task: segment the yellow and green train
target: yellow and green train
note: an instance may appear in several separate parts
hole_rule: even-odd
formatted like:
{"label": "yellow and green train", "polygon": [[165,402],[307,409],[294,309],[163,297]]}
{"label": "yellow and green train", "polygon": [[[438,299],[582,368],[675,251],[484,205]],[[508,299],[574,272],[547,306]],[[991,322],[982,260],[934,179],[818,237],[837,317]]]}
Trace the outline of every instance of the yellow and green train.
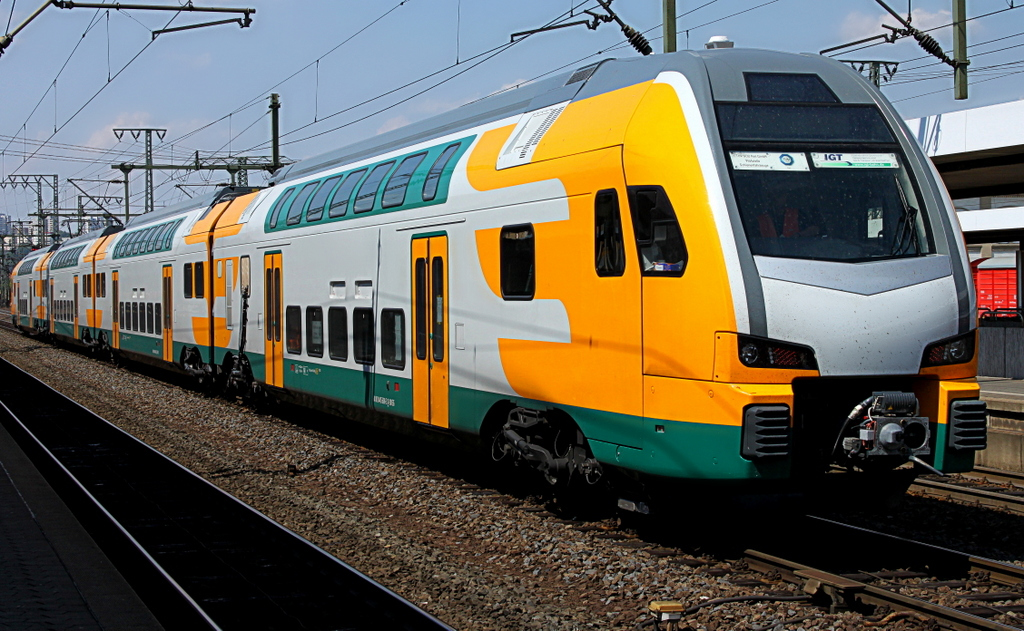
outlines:
{"label": "yellow and green train", "polygon": [[818,56],[725,48],[604,62],[476,102],[444,115],[281,169],[264,190],[228,190],[134,218],[124,229],[91,234],[27,256],[14,271],[14,320],[23,328],[191,373],[209,383],[337,411],[355,419],[433,429],[480,440],[496,460],[513,460],[540,470],[552,483],[596,482],[612,469],[652,479],[787,483],[821,475],[832,465],[881,472],[911,461],[943,471],[967,471],[986,442],[985,410],[975,378],[975,301],[965,248],[953,210],[935,171],[898,116],[876,89],[843,65]]}

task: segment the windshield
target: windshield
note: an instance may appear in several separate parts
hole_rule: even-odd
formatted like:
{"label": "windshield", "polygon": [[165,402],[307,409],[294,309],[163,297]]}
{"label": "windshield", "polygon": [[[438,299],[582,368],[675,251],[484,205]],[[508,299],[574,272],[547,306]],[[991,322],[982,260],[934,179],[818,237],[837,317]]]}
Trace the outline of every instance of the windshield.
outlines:
{"label": "windshield", "polygon": [[[850,133],[858,125],[822,123],[831,117],[826,108],[816,107],[812,121],[797,138],[787,141],[768,128],[757,136],[774,138],[771,142],[747,140],[754,124],[743,125],[745,134],[723,128],[730,171],[743,227],[753,255],[850,262],[919,256],[934,252],[927,219],[898,145],[872,125],[856,145]],[[870,120],[860,108],[835,107],[836,122]],[[746,117],[752,122],[759,118],[769,128],[780,119],[776,110],[765,108],[765,116],[758,116],[756,109],[748,104]],[[793,110],[802,106],[788,106],[787,121],[798,120]]]}

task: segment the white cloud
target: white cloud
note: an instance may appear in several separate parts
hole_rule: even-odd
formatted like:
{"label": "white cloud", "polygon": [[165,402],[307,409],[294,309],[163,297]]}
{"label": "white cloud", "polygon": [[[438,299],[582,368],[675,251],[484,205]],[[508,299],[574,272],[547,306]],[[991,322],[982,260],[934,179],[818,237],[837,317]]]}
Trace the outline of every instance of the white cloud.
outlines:
{"label": "white cloud", "polygon": [[[113,129],[118,128],[148,127],[151,117],[148,112],[122,112],[109,124],[104,126],[93,133],[85,143],[87,146],[96,147],[109,147],[118,142],[113,133]],[[132,142],[134,139],[127,133],[121,142]]]}
{"label": "white cloud", "polygon": [[384,121],[376,130],[376,134],[382,134],[408,125],[412,121],[403,115],[398,115]]}

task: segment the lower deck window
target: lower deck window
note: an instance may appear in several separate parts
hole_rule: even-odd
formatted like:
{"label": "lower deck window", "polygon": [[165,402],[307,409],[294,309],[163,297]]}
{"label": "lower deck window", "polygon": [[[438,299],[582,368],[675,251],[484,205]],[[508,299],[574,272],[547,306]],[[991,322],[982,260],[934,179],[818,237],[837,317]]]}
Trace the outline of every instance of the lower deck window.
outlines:
{"label": "lower deck window", "polygon": [[364,364],[373,364],[375,357],[374,322],[373,310],[369,308],[355,308],[353,312],[353,330],[354,358],[357,363]]}
{"label": "lower deck window", "polygon": [[348,361],[348,328],[347,309],[343,307],[331,307],[328,312],[329,356],[331,360],[342,361]]}
{"label": "lower deck window", "polygon": [[323,309],[320,307],[306,307],[306,314],[307,355],[314,357],[322,357],[323,353]]}
{"label": "lower deck window", "polygon": [[302,337],[301,308],[298,306],[287,306],[286,311],[285,323],[286,331],[286,348],[289,353],[294,354],[301,354],[302,350]]}
{"label": "lower deck window", "polygon": [[384,367],[401,370],[405,368],[405,354],[404,349],[405,333],[404,328],[405,322],[404,311],[399,309],[384,309],[381,313],[381,337],[382,363]]}

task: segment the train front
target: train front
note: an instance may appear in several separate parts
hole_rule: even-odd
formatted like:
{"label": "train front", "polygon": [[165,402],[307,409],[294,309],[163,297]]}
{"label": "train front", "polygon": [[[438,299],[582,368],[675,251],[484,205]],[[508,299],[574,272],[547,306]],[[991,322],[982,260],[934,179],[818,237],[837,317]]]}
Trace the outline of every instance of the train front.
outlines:
{"label": "train front", "polygon": [[726,336],[729,356],[714,371],[735,381],[789,383],[792,391],[778,401],[754,402],[742,408],[742,457],[764,471],[786,472],[797,479],[841,466],[856,471],[886,472],[912,461],[921,470],[952,472],[972,469],[975,452],[986,445],[986,405],[978,400],[975,301],[964,243],[954,211],[934,169],[891,106],[874,88],[846,67],[825,58],[740,50],[707,52],[705,59],[717,129],[716,160],[737,246],[737,262],[743,279],[746,332]]}

